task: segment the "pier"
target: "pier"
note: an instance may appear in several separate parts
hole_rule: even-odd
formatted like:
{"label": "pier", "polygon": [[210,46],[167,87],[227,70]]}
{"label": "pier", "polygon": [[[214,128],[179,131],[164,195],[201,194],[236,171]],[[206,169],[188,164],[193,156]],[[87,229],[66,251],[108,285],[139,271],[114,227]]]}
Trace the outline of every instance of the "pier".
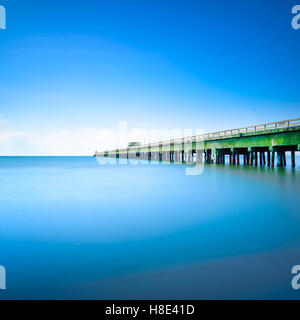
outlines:
{"label": "pier", "polygon": [[96,152],[94,156],[105,157],[146,160],[151,161],[166,161],[176,163],[206,163],[225,164],[226,157],[231,165],[240,165],[259,166],[283,167],[287,165],[286,156],[286,152],[291,152],[291,166],[295,168],[295,152],[300,151],[300,118],[234,129],[231,129],[217,132],[152,143],[136,146],[130,146],[120,149],[100,152]]}

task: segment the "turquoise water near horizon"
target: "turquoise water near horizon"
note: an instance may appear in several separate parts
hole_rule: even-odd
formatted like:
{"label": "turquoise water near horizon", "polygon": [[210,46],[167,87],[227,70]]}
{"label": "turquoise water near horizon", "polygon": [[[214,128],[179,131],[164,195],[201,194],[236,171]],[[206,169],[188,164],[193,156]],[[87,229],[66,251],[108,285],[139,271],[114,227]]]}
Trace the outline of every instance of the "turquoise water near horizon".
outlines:
{"label": "turquoise water near horizon", "polygon": [[100,165],[94,157],[0,157],[0,262],[7,270],[7,290],[0,290],[0,299],[300,299],[300,292],[291,288],[291,267],[300,263],[300,210],[299,195],[300,179],[299,156],[297,156],[297,168],[277,168],[218,165],[205,165],[202,175],[189,176],[184,174],[186,166],[173,164]]}

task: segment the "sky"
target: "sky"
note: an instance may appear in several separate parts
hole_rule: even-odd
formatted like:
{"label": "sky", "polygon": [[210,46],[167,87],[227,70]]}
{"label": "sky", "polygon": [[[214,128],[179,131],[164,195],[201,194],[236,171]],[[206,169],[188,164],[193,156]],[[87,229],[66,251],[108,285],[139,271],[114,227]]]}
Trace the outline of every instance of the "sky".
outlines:
{"label": "sky", "polygon": [[[145,130],[160,129],[202,129],[205,133],[300,117],[300,101],[300,31],[292,28],[292,8],[300,0],[172,0],[87,0],[83,1],[53,0],[0,0],[6,11],[6,30],[0,30],[0,155],[91,155],[94,151],[109,148],[112,143],[108,136],[111,131],[117,131],[120,121],[126,121],[129,131],[136,127]],[[139,139],[134,135],[128,139]]]}

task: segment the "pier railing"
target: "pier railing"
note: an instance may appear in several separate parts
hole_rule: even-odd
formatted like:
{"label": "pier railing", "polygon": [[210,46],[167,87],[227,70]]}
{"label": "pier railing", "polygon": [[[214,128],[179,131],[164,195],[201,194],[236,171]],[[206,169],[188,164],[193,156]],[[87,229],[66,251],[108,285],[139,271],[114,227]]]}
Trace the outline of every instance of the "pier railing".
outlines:
{"label": "pier railing", "polygon": [[[173,139],[165,141],[159,142],[150,143],[145,145],[142,145],[141,148],[150,147],[154,147],[173,144],[190,143],[198,141],[202,141],[218,139],[226,139],[239,134],[256,133],[262,133],[271,130],[282,129],[300,126],[300,117],[295,119],[285,120],[281,121],[251,126],[234,129],[220,131],[206,134],[186,137],[177,139]],[[130,148],[127,149],[136,149],[134,147]]]}

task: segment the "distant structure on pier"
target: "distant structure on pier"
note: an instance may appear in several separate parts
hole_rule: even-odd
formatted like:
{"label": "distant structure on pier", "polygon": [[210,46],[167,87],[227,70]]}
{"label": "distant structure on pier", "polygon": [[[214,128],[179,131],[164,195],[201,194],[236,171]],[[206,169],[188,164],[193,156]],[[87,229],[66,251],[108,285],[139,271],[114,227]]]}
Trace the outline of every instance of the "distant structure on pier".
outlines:
{"label": "distant structure on pier", "polygon": [[129,142],[128,145],[128,147],[141,146],[141,143],[139,142]]}

